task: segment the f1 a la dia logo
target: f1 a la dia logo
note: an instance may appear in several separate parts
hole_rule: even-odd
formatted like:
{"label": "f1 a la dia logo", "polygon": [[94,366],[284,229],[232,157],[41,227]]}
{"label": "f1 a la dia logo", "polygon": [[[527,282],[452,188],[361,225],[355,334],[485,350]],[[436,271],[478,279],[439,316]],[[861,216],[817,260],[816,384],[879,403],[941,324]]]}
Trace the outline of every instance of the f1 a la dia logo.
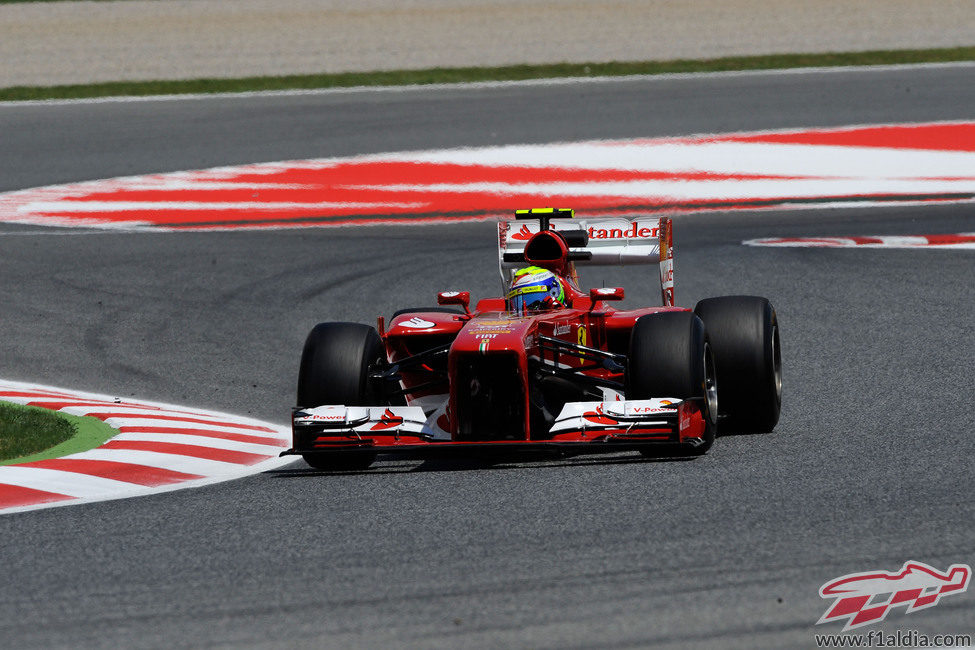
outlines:
{"label": "f1 a la dia logo", "polygon": [[961,594],[967,590],[971,575],[971,567],[966,564],[953,564],[944,572],[918,561],[907,561],[899,571],[891,572],[880,570],[844,575],[829,581],[820,588],[820,596],[825,599],[836,598],[816,624],[845,620],[843,631],[881,622],[894,607],[906,606],[906,614],[936,606],[944,596]]}

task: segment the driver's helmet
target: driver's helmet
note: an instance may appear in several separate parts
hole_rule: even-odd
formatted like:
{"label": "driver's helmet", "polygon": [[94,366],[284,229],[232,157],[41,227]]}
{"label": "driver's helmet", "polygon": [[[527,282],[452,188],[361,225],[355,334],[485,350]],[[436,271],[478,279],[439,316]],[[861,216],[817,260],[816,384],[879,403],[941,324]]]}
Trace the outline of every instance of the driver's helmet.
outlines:
{"label": "driver's helmet", "polygon": [[565,306],[566,301],[563,284],[559,277],[552,272],[537,266],[529,266],[516,271],[506,296],[509,310],[519,312],[541,310]]}

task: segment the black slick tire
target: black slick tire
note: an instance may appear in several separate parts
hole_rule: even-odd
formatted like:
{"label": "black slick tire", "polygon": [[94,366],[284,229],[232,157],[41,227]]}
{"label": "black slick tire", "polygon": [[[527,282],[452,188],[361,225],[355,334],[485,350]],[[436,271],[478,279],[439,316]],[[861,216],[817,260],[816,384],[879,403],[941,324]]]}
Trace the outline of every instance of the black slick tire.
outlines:
{"label": "black slick tire", "polygon": [[[378,333],[374,328],[357,323],[333,322],[316,324],[306,339],[300,363],[297,390],[297,404],[301,407],[311,407],[323,405],[379,406],[381,398],[374,382],[369,379],[369,368],[386,361],[385,350]],[[365,469],[375,461],[376,453],[369,451],[342,451],[331,454],[317,453],[302,454],[305,461],[314,468],[333,471]]]}
{"label": "black slick tire", "polygon": [[779,420],[781,405],[781,352],[776,312],[767,299],[755,296],[726,296],[701,300],[695,308],[695,312],[705,323],[714,351],[719,393],[720,414],[719,429],[721,433],[770,433]]}
{"label": "black slick tire", "polygon": [[[656,397],[668,397],[699,400],[706,425],[702,444],[694,447],[680,448],[679,453],[698,455],[705,453],[713,443],[716,431],[717,401],[714,364],[705,324],[693,313],[686,310],[647,315],[638,319],[631,333],[627,369],[625,376],[625,393],[627,399],[644,399]],[[652,449],[648,449],[644,455],[659,455]]]}

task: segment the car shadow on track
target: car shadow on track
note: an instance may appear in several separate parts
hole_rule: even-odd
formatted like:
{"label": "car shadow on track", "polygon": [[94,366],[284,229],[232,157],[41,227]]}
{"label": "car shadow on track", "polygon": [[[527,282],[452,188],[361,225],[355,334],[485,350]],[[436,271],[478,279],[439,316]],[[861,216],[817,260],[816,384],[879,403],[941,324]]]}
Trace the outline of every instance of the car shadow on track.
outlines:
{"label": "car shadow on track", "polygon": [[757,437],[770,435],[770,433],[762,431],[734,430],[730,431],[719,431],[717,435],[718,438],[752,437],[753,436]]}
{"label": "car shadow on track", "polygon": [[389,474],[428,472],[443,472],[501,470],[518,470],[534,468],[558,468],[655,463],[688,462],[696,459],[692,457],[680,457],[670,456],[648,457],[637,455],[624,456],[553,459],[535,461],[515,460],[467,460],[381,461],[369,469],[352,471],[331,471],[315,469],[307,466],[271,470],[264,473],[277,478],[290,478],[321,475]]}

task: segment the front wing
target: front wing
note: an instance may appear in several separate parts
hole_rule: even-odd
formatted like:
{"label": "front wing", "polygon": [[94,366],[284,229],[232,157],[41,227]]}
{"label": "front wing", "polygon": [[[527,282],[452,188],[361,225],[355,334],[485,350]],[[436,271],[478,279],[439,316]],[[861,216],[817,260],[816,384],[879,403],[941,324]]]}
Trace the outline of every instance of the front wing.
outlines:
{"label": "front wing", "polygon": [[574,455],[641,450],[660,445],[679,445],[693,447],[703,444],[705,424],[696,400],[649,399],[605,402],[573,402],[567,403],[544,438],[524,439],[467,440],[455,440],[437,426],[435,415],[428,417],[420,407],[359,407],[330,405],[294,410],[292,419],[294,446],[280,455],[328,454],[355,451],[368,451],[410,459],[465,456],[474,457],[499,453],[541,452],[562,455]]}

